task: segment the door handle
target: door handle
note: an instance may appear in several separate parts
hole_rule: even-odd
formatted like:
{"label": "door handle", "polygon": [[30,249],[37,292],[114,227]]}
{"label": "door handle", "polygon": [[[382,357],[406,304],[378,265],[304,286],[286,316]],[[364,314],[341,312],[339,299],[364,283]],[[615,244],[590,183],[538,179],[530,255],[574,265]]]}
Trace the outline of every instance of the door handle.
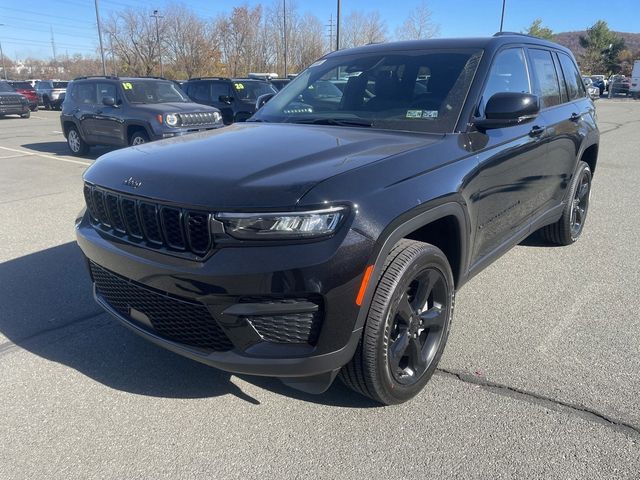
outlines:
{"label": "door handle", "polygon": [[579,114],[574,112],[575,113],[572,113],[569,119],[574,122],[579,120],[581,119],[583,114]]}
{"label": "door handle", "polygon": [[532,127],[529,133],[529,135],[533,137],[538,136],[540,136],[546,129],[546,127],[536,125]]}

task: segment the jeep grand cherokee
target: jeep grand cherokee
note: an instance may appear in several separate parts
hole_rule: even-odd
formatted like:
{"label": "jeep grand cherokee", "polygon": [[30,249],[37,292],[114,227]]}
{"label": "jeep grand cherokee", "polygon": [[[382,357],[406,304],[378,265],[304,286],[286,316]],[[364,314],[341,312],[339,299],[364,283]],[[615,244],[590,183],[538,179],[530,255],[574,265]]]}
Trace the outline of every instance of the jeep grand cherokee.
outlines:
{"label": "jeep grand cherokee", "polygon": [[[598,153],[599,136],[593,104],[586,94],[572,53],[557,44],[518,34],[500,34],[491,38],[418,41],[372,45],[331,53],[310,66],[252,117],[250,121],[205,134],[167,140],[107,154],[86,170],[84,190],[87,208],[77,220],[77,240],[88,260],[97,301],[119,321],[147,339],[182,355],[231,372],[279,377],[287,384],[309,392],[324,392],[338,374],[349,387],[384,404],[400,403],[416,395],[429,380],[443,352],[451,324],[455,292],[483,268],[537,229],[553,244],[567,245],[576,241],[583,230]],[[333,96],[317,95],[319,83],[345,78],[346,86]]]}

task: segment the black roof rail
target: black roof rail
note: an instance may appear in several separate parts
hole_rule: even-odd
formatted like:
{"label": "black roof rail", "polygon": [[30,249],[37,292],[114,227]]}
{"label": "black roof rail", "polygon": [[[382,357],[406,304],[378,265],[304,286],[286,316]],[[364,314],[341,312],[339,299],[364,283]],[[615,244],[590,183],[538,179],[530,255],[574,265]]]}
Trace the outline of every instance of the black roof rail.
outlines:
{"label": "black roof rail", "polygon": [[80,80],[96,78],[116,79],[120,78],[116,76],[105,75],[90,75],[88,76],[82,76],[74,78],[74,82],[76,80]]}
{"label": "black roof rail", "polygon": [[492,36],[494,37],[507,36],[521,36],[529,38],[534,38],[540,40],[545,40],[528,34],[517,32],[503,31],[501,32],[497,32]]}
{"label": "black roof rail", "polygon": [[209,80],[232,80],[228,77],[210,76],[206,76],[202,77],[193,77],[188,79],[187,81]]}

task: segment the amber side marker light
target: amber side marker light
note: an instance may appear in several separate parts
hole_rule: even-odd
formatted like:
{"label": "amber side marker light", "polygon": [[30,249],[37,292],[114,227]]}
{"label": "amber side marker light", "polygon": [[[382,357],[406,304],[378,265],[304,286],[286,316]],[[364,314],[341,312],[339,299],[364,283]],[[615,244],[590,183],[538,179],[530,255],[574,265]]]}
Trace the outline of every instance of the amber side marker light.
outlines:
{"label": "amber side marker light", "polygon": [[363,276],[358,294],[356,298],[356,305],[361,306],[364,296],[366,292],[367,286],[372,274],[375,265],[371,265],[366,268]]}

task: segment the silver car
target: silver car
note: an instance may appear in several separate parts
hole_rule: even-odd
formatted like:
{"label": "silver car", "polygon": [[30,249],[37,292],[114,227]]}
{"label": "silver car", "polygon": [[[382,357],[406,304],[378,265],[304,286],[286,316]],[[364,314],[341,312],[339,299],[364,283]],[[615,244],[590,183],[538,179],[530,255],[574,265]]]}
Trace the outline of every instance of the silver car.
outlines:
{"label": "silver car", "polygon": [[60,109],[69,82],[65,81],[49,80],[42,80],[37,82],[35,88],[38,95],[39,102],[48,110],[53,109]]}

